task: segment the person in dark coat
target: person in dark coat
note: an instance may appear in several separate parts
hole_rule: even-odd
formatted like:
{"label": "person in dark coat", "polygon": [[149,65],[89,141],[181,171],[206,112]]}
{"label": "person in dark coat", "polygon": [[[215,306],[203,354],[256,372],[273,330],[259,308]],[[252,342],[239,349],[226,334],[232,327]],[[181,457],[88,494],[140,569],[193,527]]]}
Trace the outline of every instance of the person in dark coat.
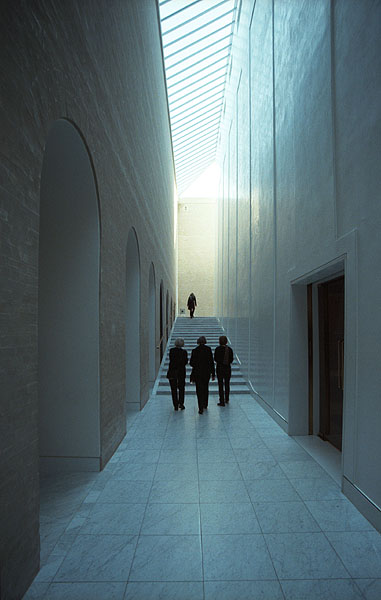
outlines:
{"label": "person in dark coat", "polygon": [[197,341],[198,346],[192,350],[190,364],[192,367],[192,379],[196,385],[196,391],[198,402],[199,414],[203,414],[203,410],[208,409],[208,403],[209,381],[211,376],[213,381],[215,378],[215,370],[212,351],[210,347],[206,345],[206,340],[204,336],[200,336]]}
{"label": "person in dark coat", "polygon": [[196,297],[195,296],[192,291],[188,298],[187,305],[188,309],[190,312],[190,318],[193,318],[194,314],[195,308],[197,305]]}
{"label": "person in dark coat", "polygon": [[184,341],[181,337],[175,340],[175,347],[170,349],[169,358],[169,367],[167,373],[171,389],[172,398],[174,409],[177,411],[180,406],[181,411],[185,409],[184,403],[186,370],[186,365],[188,362],[188,358],[187,351],[183,349]]}
{"label": "person in dark coat", "polygon": [[219,346],[215,348],[214,359],[217,364],[217,374],[219,393],[219,401],[218,406],[224,406],[229,403],[230,384],[231,372],[231,364],[233,361],[233,351],[227,344],[227,336],[219,336]]}

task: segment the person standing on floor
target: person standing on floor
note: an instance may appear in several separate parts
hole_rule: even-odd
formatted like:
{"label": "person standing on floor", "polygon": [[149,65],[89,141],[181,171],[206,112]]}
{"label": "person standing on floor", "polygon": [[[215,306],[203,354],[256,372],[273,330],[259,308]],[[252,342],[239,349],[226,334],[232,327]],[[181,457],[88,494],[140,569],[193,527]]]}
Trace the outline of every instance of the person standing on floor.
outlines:
{"label": "person standing on floor", "polygon": [[169,358],[169,365],[167,375],[170,384],[173,404],[175,410],[177,411],[179,407],[183,411],[185,408],[184,404],[186,369],[186,365],[188,362],[188,358],[187,351],[183,349],[184,341],[181,337],[175,340],[175,346],[170,349]]}
{"label": "person standing on floor", "polygon": [[188,310],[190,311],[190,318],[193,318],[194,314],[195,308],[197,305],[196,297],[195,296],[193,292],[189,295],[187,303]]}
{"label": "person standing on floor", "polygon": [[224,406],[229,403],[230,384],[231,372],[231,364],[233,361],[233,351],[227,344],[227,337],[223,335],[219,337],[219,346],[215,348],[214,359],[217,364],[217,376],[219,392],[219,401],[218,406]]}
{"label": "person standing on floor", "polygon": [[202,336],[197,339],[198,346],[192,350],[190,362],[192,369],[192,379],[196,385],[196,391],[198,402],[199,414],[203,414],[203,410],[208,409],[208,403],[209,381],[211,376],[213,381],[215,380],[215,370],[212,351],[210,347],[206,345],[206,338]]}

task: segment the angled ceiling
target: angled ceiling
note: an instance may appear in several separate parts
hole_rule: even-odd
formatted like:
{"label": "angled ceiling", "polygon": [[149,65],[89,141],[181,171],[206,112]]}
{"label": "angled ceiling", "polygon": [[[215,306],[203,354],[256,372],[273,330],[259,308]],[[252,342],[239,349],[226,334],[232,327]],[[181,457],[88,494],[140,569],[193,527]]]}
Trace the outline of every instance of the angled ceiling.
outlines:
{"label": "angled ceiling", "polygon": [[235,13],[236,0],[161,0],[159,3],[171,125],[177,185],[179,196],[183,193],[215,159],[222,110],[224,100],[225,84],[229,62]]}

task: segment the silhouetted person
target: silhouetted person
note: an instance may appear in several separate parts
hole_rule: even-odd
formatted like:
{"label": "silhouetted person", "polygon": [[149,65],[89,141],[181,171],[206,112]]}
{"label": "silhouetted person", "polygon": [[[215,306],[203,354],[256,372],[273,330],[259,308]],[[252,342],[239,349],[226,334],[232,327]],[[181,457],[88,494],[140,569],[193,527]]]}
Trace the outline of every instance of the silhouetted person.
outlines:
{"label": "silhouetted person", "polygon": [[198,346],[192,350],[190,364],[193,368],[192,373],[192,378],[196,385],[196,391],[198,402],[199,414],[202,414],[204,409],[208,408],[208,391],[210,376],[214,381],[215,377],[215,369],[211,347],[206,346],[206,338],[202,336],[197,339]]}
{"label": "silhouetted person", "polygon": [[194,314],[195,308],[197,305],[196,297],[195,296],[192,291],[188,298],[187,305],[188,309],[190,312],[190,318],[193,318]]}
{"label": "silhouetted person", "polygon": [[185,383],[186,373],[186,365],[188,362],[188,358],[187,351],[183,349],[184,341],[181,337],[175,340],[175,347],[170,349],[169,358],[169,365],[167,373],[167,377],[169,380],[174,408],[177,411],[179,407],[184,410]]}
{"label": "silhouetted person", "polygon": [[214,355],[214,359],[217,364],[217,374],[219,393],[219,401],[218,406],[225,406],[225,404],[229,403],[230,383],[231,373],[231,364],[233,361],[233,351],[227,344],[227,336],[220,336],[219,341],[220,345],[215,350]]}

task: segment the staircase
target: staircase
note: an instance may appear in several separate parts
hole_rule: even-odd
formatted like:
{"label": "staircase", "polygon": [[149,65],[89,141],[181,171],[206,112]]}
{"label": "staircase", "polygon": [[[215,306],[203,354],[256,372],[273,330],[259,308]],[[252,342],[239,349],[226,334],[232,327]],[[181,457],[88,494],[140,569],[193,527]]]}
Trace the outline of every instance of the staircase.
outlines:
{"label": "staircase", "polygon": [[[171,393],[169,382],[166,376],[169,363],[169,351],[174,345],[175,340],[180,337],[184,339],[184,348],[188,353],[188,359],[186,383],[186,395],[196,395],[195,385],[189,383],[189,378],[191,370],[189,363],[192,349],[197,346],[197,339],[202,335],[207,339],[207,345],[211,347],[213,354],[215,349],[219,344],[218,337],[225,334],[216,317],[195,317],[191,319],[188,317],[177,317],[169,339],[160,372],[160,377],[156,393],[160,395],[170,395]],[[230,394],[239,394],[248,393],[248,387],[241,375],[239,365],[235,356],[232,365],[232,375],[230,383]],[[218,396],[218,384],[217,377],[215,381],[210,380],[209,391],[210,395]]]}

